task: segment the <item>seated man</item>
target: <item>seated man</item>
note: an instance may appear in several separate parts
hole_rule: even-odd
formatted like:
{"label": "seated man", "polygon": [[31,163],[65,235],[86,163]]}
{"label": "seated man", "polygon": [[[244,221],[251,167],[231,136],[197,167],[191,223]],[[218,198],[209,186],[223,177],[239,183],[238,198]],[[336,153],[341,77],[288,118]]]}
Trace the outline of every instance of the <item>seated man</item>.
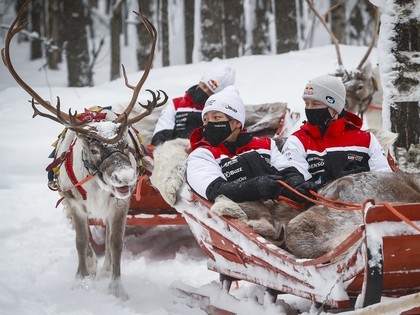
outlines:
{"label": "seated man", "polygon": [[323,185],[342,176],[365,171],[392,171],[389,165],[382,147],[376,137],[370,132],[361,130],[362,120],[355,115],[344,110],[346,95],[345,86],[338,77],[323,75],[308,82],[303,93],[303,98],[305,102],[305,112],[307,120],[300,129],[291,135],[284,144],[282,152],[290,162],[294,163],[298,170],[308,179],[319,185]]}
{"label": "seated man", "polygon": [[201,196],[211,201],[215,201],[216,197],[223,195],[236,202],[251,201],[269,199],[276,199],[280,194],[299,202],[306,201],[280,184],[277,180],[281,179],[290,185],[307,194],[307,189],[314,188],[306,186],[303,175],[281,154],[273,140],[268,137],[254,137],[243,128],[245,117],[245,110],[243,102],[234,86],[229,86],[220,92],[209,97],[202,112],[203,126],[193,131],[190,138],[191,146],[193,150],[187,160],[187,180],[190,186]]}
{"label": "seated man", "polygon": [[235,73],[234,69],[227,65],[223,64],[213,68],[203,75],[199,83],[189,88],[183,97],[179,97],[174,99],[166,105],[159,118],[153,133],[151,144],[155,146],[161,144],[166,141],[178,138],[183,138],[188,139],[192,131],[198,127],[202,126],[201,113],[205,103],[209,96],[220,91],[227,86],[235,83]]}

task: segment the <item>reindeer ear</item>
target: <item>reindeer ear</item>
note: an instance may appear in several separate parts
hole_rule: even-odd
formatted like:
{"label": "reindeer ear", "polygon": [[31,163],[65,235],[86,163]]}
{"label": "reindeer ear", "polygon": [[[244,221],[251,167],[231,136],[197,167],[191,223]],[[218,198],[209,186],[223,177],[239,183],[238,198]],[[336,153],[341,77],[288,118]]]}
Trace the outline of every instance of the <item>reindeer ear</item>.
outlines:
{"label": "reindeer ear", "polygon": [[365,65],[363,66],[362,71],[363,76],[367,78],[371,78],[373,74],[372,73],[372,65],[370,61],[366,61]]}

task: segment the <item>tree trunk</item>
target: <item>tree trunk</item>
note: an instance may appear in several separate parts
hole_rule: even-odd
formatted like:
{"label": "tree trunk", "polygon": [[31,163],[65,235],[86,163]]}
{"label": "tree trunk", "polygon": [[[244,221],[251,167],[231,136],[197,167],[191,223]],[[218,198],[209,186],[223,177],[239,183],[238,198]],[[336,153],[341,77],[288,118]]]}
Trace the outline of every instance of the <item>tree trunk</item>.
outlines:
{"label": "tree trunk", "polygon": [[161,27],[160,41],[162,46],[161,51],[162,49],[162,65],[165,66],[169,66],[170,64],[169,53],[169,41],[168,20],[168,0],[160,0],[161,8],[160,6],[161,17],[160,21]]}
{"label": "tree trunk", "polygon": [[[31,11],[31,32],[33,32],[37,33],[40,38],[42,36],[41,25],[43,19],[42,4],[42,0],[35,0],[32,2]],[[42,58],[42,40],[38,38],[33,38],[31,41],[31,48],[30,59],[33,60],[37,59]]]}
{"label": "tree trunk", "polygon": [[346,28],[346,13],[345,15],[346,10],[345,1],[343,0],[331,0],[331,5],[334,9],[332,10],[330,15],[331,19],[331,29],[333,33],[336,37],[339,42],[339,43],[344,44],[346,43],[346,38],[345,34]]}
{"label": "tree trunk", "polygon": [[225,52],[224,54],[226,58],[231,58],[241,56],[243,55],[244,45],[244,25],[243,0],[237,0],[233,1],[224,1],[224,16],[225,46]]}
{"label": "tree trunk", "polygon": [[62,61],[61,52],[61,46],[59,46],[59,42],[60,26],[62,22],[60,11],[60,5],[59,0],[49,0],[48,5],[49,3],[48,10],[49,11],[48,24],[49,36],[52,40],[52,45],[57,47],[47,51],[47,55],[48,65],[49,69],[54,69],[54,70],[58,69],[58,64]]}
{"label": "tree trunk", "polygon": [[272,11],[271,0],[256,0],[255,17],[256,23],[253,30],[253,43],[251,46],[251,51],[253,55],[258,54],[266,54],[270,52],[270,42],[269,29],[268,12]]}
{"label": "tree trunk", "polygon": [[202,60],[211,60],[215,58],[223,59],[223,49],[224,45],[223,38],[223,0],[202,0],[201,15],[201,23],[202,37],[201,46]]}
{"label": "tree trunk", "polygon": [[411,144],[419,144],[419,135],[420,127],[418,123],[419,121],[419,105],[418,101],[406,101],[404,102],[395,102],[395,106],[391,107],[391,117],[392,131],[399,134],[398,138],[396,142],[396,146],[404,148],[407,150],[410,148]]}
{"label": "tree trunk", "polygon": [[[143,23],[139,22],[137,27],[138,41],[137,54],[138,70],[142,70],[145,68],[149,58],[151,44],[150,40],[150,36],[148,32]],[[145,16],[151,21],[152,16],[152,12],[151,5],[150,1],[146,0],[138,0],[138,4]]]}
{"label": "tree trunk", "polygon": [[74,87],[93,86],[93,81],[92,74],[89,70],[90,66],[89,61],[90,61],[88,45],[88,39],[86,27],[85,8],[82,0],[75,0],[71,1],[63,1],[63,11],[66,17],[64,20],[64,31],[67,38],[66,49],[68,72],[68,83],[69,87]]}
{"label": "tree trunk", "polygon": [[299,48],[298,41],[297,18],[296,1],[286,1],[281,3],[277,1],[274,2],[275,7],[276,35],[277,33],[276,43],[276,47],[277,53],[282,53],[300,49]]}
{"label": "tree trunk", "polygon": [[122,30],[122,5],[124,1],[119,1],[115,6],[112,13],[110,28],[111,36],[111,71],[110,75],[111,75],[110,79],[113,80],[120,78],[120,66],[121,62],[120,53],[120,37]]}
{"label": "tree trunk", "polygon": [[[382,21],[378,46],[378,51],[385,56],[381,57],[386,61],[385,65],[381,69],[383,73],[381,73],[382,81],[388,84],[384,90],[384,104],[390,105],[390,120],[391,130],[399,134],[396,146],[407,150],[413,145],[418,145],[419,141],[420,127],[419,122],[420,66],[417,60],[420,53],[420,21],[415,18],[415,12],[420,12],[420,3],[416,0],[386,0],[384,12],[382,16]],[[384,20],[384,15],[387,16]]]}
{"label": "tree trunk", "polygon": [[188,64],[192,63],[193,57],[192,59],[193,54],[194,42],[194,11],[195,9],[193,0],[188,0],[184,2],[184,6],[185,36],[185,59],[187,64]]}

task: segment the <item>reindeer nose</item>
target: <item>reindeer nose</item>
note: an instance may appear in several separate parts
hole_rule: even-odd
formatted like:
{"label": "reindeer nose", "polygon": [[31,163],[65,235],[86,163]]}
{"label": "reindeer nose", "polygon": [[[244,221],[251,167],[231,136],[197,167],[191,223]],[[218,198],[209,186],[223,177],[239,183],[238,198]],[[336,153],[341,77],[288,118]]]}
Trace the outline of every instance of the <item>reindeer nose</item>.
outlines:
{"label": "reindeer nose", "polygon": [[112,180],[114,183],[126,185],[132,185],[136,182],[137,178],[135,170],[131,168],[125,168],[127,169],[122,169],[117,172],[112,173]]}

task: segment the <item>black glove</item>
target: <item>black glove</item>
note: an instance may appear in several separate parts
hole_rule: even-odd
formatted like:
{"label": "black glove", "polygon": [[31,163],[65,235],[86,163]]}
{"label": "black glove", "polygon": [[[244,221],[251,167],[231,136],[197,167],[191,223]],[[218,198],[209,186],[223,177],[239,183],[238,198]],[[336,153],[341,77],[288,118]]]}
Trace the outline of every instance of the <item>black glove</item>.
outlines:
{"label": "black glove", "polygon": [[284,187],[276,181],[283,178],[275,175],[266,175],[257,177],[238,183],[232,182],[228,182],[220,178],[209,185],[206,192],[207,200],[214,201],[217,196],[224,195],[235,202],[254,201],[258,200],[275,198],[282,193]]}
{"label": "black glove", "polygon": [[[316,198],[310,193],[311,190],[316,192],[318,190],[319,186],[319,185],[309,180],[302,183],[295,187],[296,190],[306,196],[312,199]],[[302,203],[308,204],[312,202],[302,197],[295,194],[292,194],[294,195],[289,197],[289,198],[297,202]]]}
{"label": "black glove", "polygon": [[288,167],[277,173],[281,178],[278,179],[281,179],[289,185],[294,188],[296,187],[305,181],[303,175],[294,167]]}
{"label": "black glove", "polygon": [[352,174],[369,171],[369,168],[365,166],[358,165],[357,163],[353,161],[348,161],[344,166],[339,175],[339,177],[341,177]]}
{"label": "black glove", "polygon": [[277,181],[284,179],[280,176],[276,175],[266,175],[264,176],[257,177],[258,180],[257,180],[255,188],[258,192],[258,194],[262,197],[259,199],[273,199],[277,198],[278,195],[282,194],[285,189],[285,187]]}

